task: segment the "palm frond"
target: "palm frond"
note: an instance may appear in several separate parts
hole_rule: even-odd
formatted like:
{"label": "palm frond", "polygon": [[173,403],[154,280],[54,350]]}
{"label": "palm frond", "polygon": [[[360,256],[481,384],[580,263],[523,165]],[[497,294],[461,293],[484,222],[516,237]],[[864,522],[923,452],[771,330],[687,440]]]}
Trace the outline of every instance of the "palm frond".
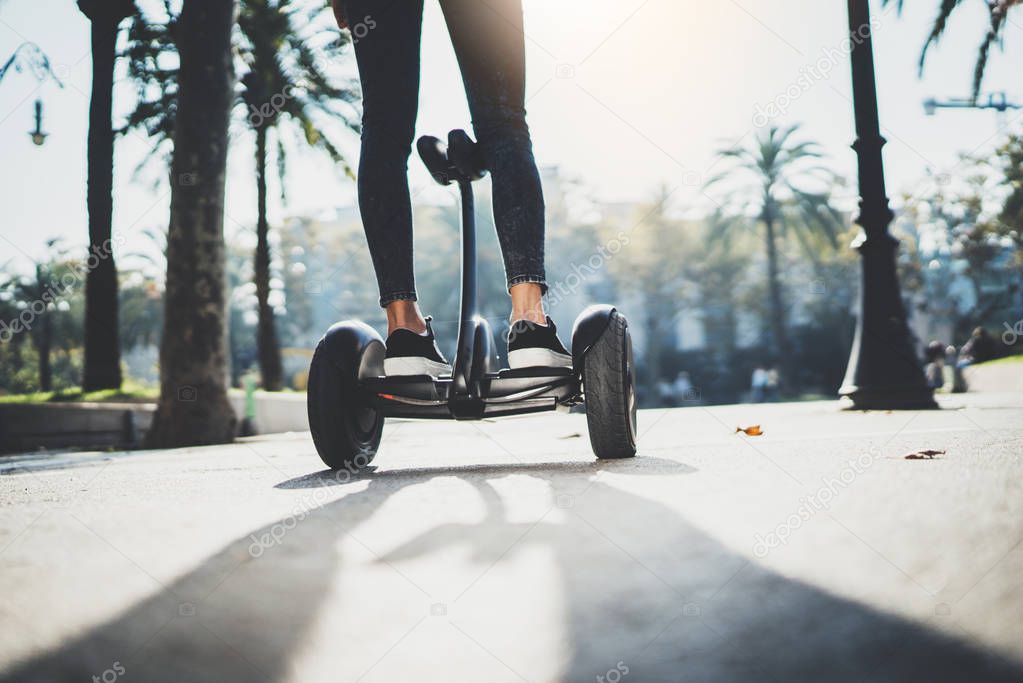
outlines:
{"label": "palm frond", "polygon": [[[979,96],[984,74],[989,61],[991,47],[1000,40],[1007,24],[1009,11],[1023,4],[1023,0],[985,0],[985,5],[990,17],[988,29],[978,49],[978,55],[973,74],[972,95],[974,103]],[[937,15],[926,39],[919,60],[919,74],[923,73],[929,49],[938,42],[947,30],[951,16],[961,5],[963,0],[941,0]],[[882,0],[883,6],[888,6],[893,1],[897,2],[897,10],[901,13],[903,6],[903,0]]]}

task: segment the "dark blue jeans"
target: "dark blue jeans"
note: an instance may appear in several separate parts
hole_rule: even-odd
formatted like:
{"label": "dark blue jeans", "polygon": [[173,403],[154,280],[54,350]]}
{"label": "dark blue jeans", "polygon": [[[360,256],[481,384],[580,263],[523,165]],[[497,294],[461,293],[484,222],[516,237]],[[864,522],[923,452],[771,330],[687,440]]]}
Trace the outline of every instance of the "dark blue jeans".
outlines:
{"label": "dark blue jeans", "polygon": [[[360,210],[378,282],[381,307],[396,300],[416,300],[413,263],[412,214],[407,172],[417,117],[420,75],[420,40],[424,0],[345,0],[346,13],[353,36],[363,95],[362,141],[358,180]],[[546,290],[544,263],[544,201],[525,116],[525,59],[521,0],[440,0],[466,90],[475,135],[481,146],[492,177],[494,215],[509,287],[524,282],[537,282]]]}

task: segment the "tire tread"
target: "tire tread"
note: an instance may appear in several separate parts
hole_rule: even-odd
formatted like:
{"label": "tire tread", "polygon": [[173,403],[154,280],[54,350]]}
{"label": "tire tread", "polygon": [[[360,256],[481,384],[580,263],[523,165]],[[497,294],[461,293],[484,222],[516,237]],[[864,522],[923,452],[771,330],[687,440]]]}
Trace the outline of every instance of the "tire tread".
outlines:
{"label": "tire tread", "polygon": [[587,353],[583,370],[583,384],[589,435],[594,454],[600,459],[615,459],[633,457],[636,452],[636,442],[631,432],[627,393],[628,389],[624,378],[627,325],[625,317],[616,311],[611,314],[608,326],[600,338]]}

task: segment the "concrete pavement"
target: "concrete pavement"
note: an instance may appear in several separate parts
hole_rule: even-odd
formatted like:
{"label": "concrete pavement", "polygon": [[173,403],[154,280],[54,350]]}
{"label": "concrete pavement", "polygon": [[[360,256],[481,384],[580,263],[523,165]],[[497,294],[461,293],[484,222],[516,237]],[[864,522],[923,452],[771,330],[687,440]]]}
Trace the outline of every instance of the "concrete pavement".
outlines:
{"label": "concrete pavement", "polygon": [[[590,455],[583,416],[549,415],[480,423],[390,422],[378,458],[366,473],[325,472],[306,433],[261,437],[228,446],[125,454],[84,453],[0,459],[0,680],[273,681],[480,681],[1023,680],[1023,393],[948,397],[941,412],[847,414],[830,402],[642,411],[640,458],[599,464]],[[934,459],[906,460],[904,454],[924,448],[947,451]],[[763,425],[762,437],[735,435],[736,426]]]}

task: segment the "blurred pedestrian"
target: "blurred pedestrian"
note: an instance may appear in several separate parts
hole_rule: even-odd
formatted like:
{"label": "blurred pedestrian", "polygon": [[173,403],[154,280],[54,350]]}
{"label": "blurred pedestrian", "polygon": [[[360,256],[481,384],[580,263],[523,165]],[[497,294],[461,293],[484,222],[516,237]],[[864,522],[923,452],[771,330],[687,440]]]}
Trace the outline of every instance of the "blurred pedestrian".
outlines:
{"label": "blurred pedestrian", "polygon": [[964,368],[977,363],[981,363],[999,357],[1000,353],[999,345],[995,338],[982,327],[976,327],[973,331],[970,339],[960,348],[958,366]]}
{"label": "blurred pedestrian", "polygon": [[766,371],[765,387],[764,392],[766,401],[771,402],[775,402],[779,400],[779,396],[780,374],[776,367],[772,367]]}
{"label": "blurred pedestrian", "polygon": [[751,387],[752,393],[751,398],[752,402],[757,403],[763,402],[765,397],[765,392],[768,381],[768,372],[763,366],[758,364],[753,371],[751,378]]}
{"label": "blurred pedestrian", "polygon": [[679,403],[698,400],[688,372],[680,371],[677,375],[672,386],[675,400]]}
{"label": "blurred pedestrian", "polygon": [[944,368],[946,348],[941,342],[934,340],[929,343],[925,351],[925,357],[926,363],[924,371],[927,383],[932,390],[936,390],[942,388],[945,382],[944,377]]}

